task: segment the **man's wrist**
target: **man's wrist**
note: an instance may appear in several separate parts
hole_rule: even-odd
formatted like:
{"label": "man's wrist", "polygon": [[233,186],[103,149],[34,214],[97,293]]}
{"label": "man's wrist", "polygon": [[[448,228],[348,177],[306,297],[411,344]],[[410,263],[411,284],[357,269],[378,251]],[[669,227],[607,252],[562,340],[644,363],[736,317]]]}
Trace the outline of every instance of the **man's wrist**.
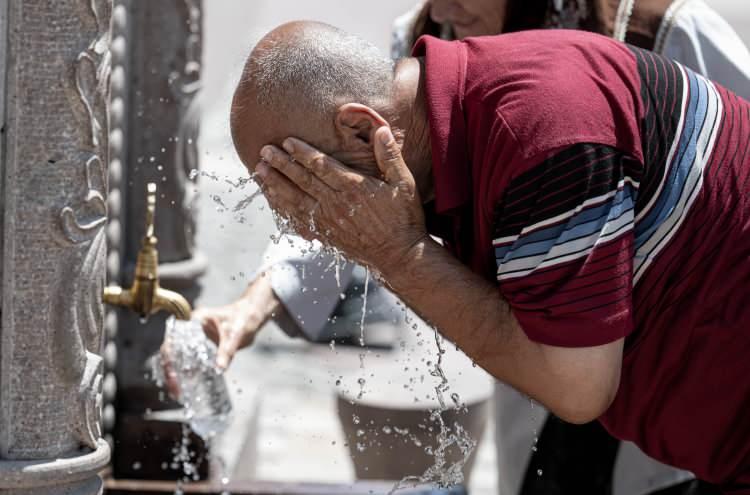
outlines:
{"label": "man's wrist", "polygon": [[426,259],[438,253],[443,252],[443,248],[426,233],[422,236],[399,252],[402,254],[392,258],[390,262],[379,271],[384,280],[390,285],[393,290],[397,292],[405,288],[413,283],[419,269]]}

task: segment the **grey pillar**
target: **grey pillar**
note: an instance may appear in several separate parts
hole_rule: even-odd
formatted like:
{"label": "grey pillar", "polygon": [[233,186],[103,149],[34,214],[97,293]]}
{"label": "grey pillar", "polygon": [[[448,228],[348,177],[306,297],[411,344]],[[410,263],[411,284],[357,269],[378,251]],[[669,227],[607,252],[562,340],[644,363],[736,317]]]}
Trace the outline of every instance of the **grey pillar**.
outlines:
{"label": "grey pillar", "polygon": [[[125,165],[123,186],[124,200],[128,206],[126,215],[121,216],[124,232],[122,255],[123,282],[129,286],[134,265],[144,231],[145,203],[145,186],[148,181],[157,183],[156,231],[160,262],[159,271],[162,287],[180,292],[192,303],[200,292],[199,279],[206,269],[206,261],[194,248],[196,187],[191,171],[198,168],[199,109],[197,95],[201,87],[202,0],[117,0],[116,5],[126,7],[127,23],[122,44],[123,57],[118,58],[117,27],[115,27],[113,93],[122,95],[126,116],[118,130],[114,123],[116,110],[122,105],[113,103],[113,164],[116,141],[125,143],[118,151],[118,160]],[[180,473],[161,467],[172,463],[172,449],[181,436],[181,424],[148,420],[143,413],[179,406],[168,401],[152,383],[145,372],[145,361],[158,350],[163,338],[165,315],[154,315],[144,325],[137,315],[120,310],[117,334],[117,396],[114,467],[116,477],[159,479],[176,478]],[[118,90],[118,66],[122,66],[124,87]],[[202,451],[199,440],[193,437],[195,450]]]}
{"label": "grey pillar", "polygon": [[12,494],[100,494],[102,483],[97,473],[109,460],[109,446],[101,438],[103,319],[101,296],[105,279],[107,198],[109,43],[111,0],[0,0],[0,113],[1,117],[0,162],[2,167],[3,209],[2,325],[0,329],[0,492]]}

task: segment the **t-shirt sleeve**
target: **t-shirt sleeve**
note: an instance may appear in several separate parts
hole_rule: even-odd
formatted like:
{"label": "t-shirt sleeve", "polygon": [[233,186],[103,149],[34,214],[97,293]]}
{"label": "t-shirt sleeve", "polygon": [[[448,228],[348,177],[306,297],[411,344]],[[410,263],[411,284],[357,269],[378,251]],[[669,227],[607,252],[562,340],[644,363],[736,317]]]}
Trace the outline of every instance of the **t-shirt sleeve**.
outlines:
{"label": "t-shirt sleeve", "polygon": [[611,147],[597,144],[577,144],[559,151],[511,179],[497,206],[494,223],[494,249],[499,287],[529,339],[545,344],[566,347],[586,347],[606,344],[627,336],[633,329],[632,296],[634,213],[641,167],[637,161]]}
{"label": "t-shirt sleeve", "polygon": [[319,242],[312,243],[293,236],[283,236],[279,242],[269,244],[263,256],[264,261],[256,275],[267,272],[274,292],[286,310],[276,317],[275,321],[284,332],[293,337],[301,335],[314,342],[320,341],[324,334],[331,315],[341,301],[339,296],[348,286],[352,278],[353,265],[322,251]]}

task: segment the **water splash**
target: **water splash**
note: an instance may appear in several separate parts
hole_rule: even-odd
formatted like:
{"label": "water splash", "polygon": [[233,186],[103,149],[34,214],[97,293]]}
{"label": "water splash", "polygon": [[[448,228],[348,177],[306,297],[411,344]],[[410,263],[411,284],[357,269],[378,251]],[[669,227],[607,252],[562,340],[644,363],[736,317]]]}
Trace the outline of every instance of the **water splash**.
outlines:
{"label": "water splash", "polygon": [[204,459],[191,449],[190,430],[187,424],[183,424],[181,437],[172,449],[173,457],[169,467],[173,470],[181,472],[181,476],[178,480],[174,493],[176,495],[182,495],[184,492],[183,488],[185,484],[201,480],[200,479],[198,468],[202,463]]}
{"label": "water splash", "polygon": [[224,203],[222,199],[218,194],[211,195],[211,199],[221,208],[221,211],[225,211],[229,209],[227,207]]}
{"label": "water splash", "polygon": [[[434,463],[421,476],[407,476],[395,484],[389,493],[391,495],[400,489],[411,488],[421,484],[433,484],[441,488],[447,488],[464,483],[463,469],[470,456],[478,444],[458,422],[454,422],[452,428],[446,424],[442,414],[447,408],[444,396],[450,389],[449,382],[442,368],[443,358],[445,351],[442,338],[437,329],[433,327],[438,356],[430,372],[431,376],[438,378],[439,382],[435,387],[435,391],[440,407],[430,412],[430,421],[438,426],[439,432],[436,438],[437,443],[435,447],[431,446],[425,447],[425,452],[434,457]],[[450,463],[447,454],[448,449],[455,446],[460,450],[461,456],[457,461]],[[458,393],[453,393],[450,398],[458,411],[467,411],[466,406],[462,404]],[[432,427],[427,430],[432,431]]]}
{"label": "water splash", "polygon": [[339,291],[342,289],[341,284],[341,270],[346,264],[346,260],[339,250],[335,248],[324,248],[318,253],[326,253],[330,255],[333,259],[330,264],[326,267],[325,271],[328,272],[332,269],[334,269],[336,283]]}
{"label": "water splash", "polygon": [[[453,427],[447,426],[442,416],[442,410],[433,410],[430,416],[430,420],[438,425],[439,430],[436,447],[429,446],[425,447],[425,452],[434,457],[434,464],[427,469],[422,475],[405,477],[394,485],[389,493],[391,495],[402,489],[411,488],[424,484],[432,484],[442,489],[458,485],[464,482],[463,468],[469,457],[476,447],[477,443],[458,422],[454,422]],[[461,458],[452,464],[448,459],[447,452],[450,447],[457,447],[461,453]]]}
{"label": "water splash", "polygon": [[223,178],[219,176],[214,172],[207,172],[196,169],[192,169],[188,176],[191,181],[195,181],[198,177],[209,179],[215,182],[223,182],[236,189],[242,189],[255,180],[256,175],[254,172],[247,177],[240,177],[233,180],[228,177]]}
{"label": "water splash", "polygon": [[186,422],[196,434],[207,441],[228,427],[231,419],[232,406],[223,374],[215,366],[217,348],[205,335],[199,322],[193,320],[186,322],[170,317],[166,323],[165,334],[166,352],[156,354],[149,359],[152,377],[160,388],[165,383],[164,366],[166,359],[173,371],[179,395],[178,399],[183,407],[182,412]]}
{"label": "water splash", "polygon": [[435,341],[438,352],[438,356],[433,368],[430,372],[431,376],[438,378],[440,381],[435,388],[436,395],[440,406],[440,410],[446,410],[446,405],[444,397],[444,393],[448,392],[450,388],[449,382],[442,368],[443,357],[446,351],[445,350],[442,343],[442,337],[438,332],[437,328],[433,328]]}
{"label": "water splash", "polygon": [[536,408],[534,400],[530,396],[528,399],[530,404],[531,412],[531,417],[533,437],[532,452],[536,453],[538,450],[539,433],[537,427],[537,414],[538,408]]}
{"label": "water splash", "polygon": [[[370,271],[366,267],[366,273],[365,278],[363,295],[362,296],[363,300],[360,321],[360,328],[359,345],[364,351],[365,347],[365,323],[367,308],[367,301],[370,278]],[[357,398],[360,401],[364,395],[366,381],[364,377],[359,377],[358,382],[360,388]],[[360,367],[364,375],[365,365],[365,352],[359,353]]]}
{"label": "water splash", "polygon": [[359,342],[361,348],[365,346],[364,330],[365,326],[365,321],[367,309],[367,303],[368,291],[370,279],[370,271],[366,267],[366,273],[364,287],[362,308],[360,322],[360,335]]}
{"label": "water splash", "polygon": [[278,245],[281,240],[287,236],[294,235],[296,231],[294,223],[288,218],[283,216],[272,210],[272,216],[276,225],[277,229],[277,233],[270,236],[270,238],[273,243]]}
{"label": "water splash", "polygon": [[232,210],[233,213],[240,213],[252,204],[255,199],[262,195],[262,190],[258,188],[258,190],[247,196],[236,204]]}

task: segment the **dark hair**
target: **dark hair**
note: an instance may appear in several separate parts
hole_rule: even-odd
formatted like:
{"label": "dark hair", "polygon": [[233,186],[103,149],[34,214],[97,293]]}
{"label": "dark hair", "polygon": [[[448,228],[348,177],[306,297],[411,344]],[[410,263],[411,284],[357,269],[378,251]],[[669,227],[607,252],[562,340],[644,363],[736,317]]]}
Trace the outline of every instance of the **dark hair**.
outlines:
{"label": "dark hair", "polygon": [[420,11],[415,21],[413,31],[409,40],[409,45],[412,47],[421,36],[428,35],[438,37],[441,35],[441,25],[433,21],[430,15],[430,5],[427,1]]}
{"label": "dark hair", "polygon": [[[507,19],[504,27],[503,32],[512,32],[533,29],[544,28],[550,5],[549,0],[508,0],[508,6]],[[420,36],[427,35],[435,36],[437,37],[441,35],[441,25],[433,21],[430,15],[430,4],[428,1],[418,14],[410,40],[412,46]]]}

